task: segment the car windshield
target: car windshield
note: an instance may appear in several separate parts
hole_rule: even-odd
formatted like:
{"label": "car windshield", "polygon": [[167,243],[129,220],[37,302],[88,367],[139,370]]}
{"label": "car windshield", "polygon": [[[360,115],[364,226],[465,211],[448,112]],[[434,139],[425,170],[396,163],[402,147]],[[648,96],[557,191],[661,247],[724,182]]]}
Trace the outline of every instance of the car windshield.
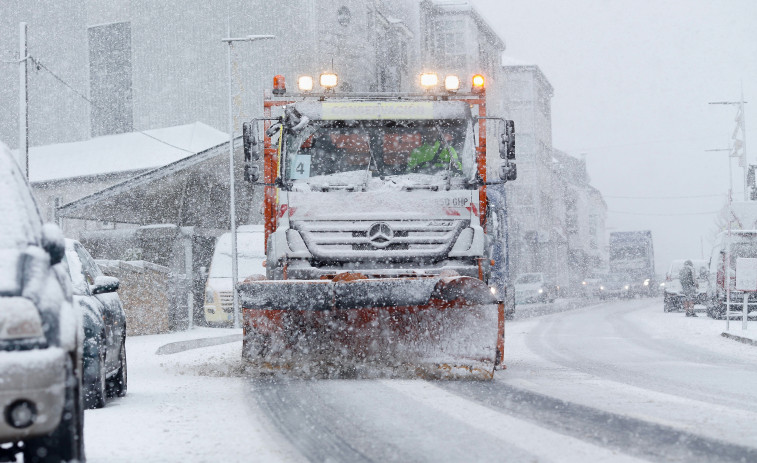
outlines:
{"label": "car windshield", "polygon": [[757,258],[757,242],[753,242],[738,242],[732,244],[731,249],[732,259],[741,258]]}
{"label": "car windshield", "polygon": [[524,274],[517,278],[516,282],[514,283],[519,284],[528,284],[541,282],[542,278],[540,274]]}
{"label": "car windshield", "polygon": [[[244,278],[252,275],[261,274],[265,274],[265,268],[263,265],[264,258],[259,256],[239,255],[238,260],[238,274],[239,278]],[[209,276],[211,278],[232,278],[232,261],[230,253],[216,253],[213,258],[211,265]]]}
{"label": "car windshield", "polygon": [[309,183],[317,179],[322,180],[327,176],[332,183],[347,179],[355,179],[354,175],[342,175],[348,173],[359,173],[358,179],[379,178],[414,174],[447,177],[471,178],[476,169],[472,141],[472,127],[464,120],[346,121],[314,121],[300,132],[286,137],[285,176],[288,180]]}
{"label": "car windshield", "polygon": [[5,157],[4,153],[0,153],[0,249],[21,249],[30,244],[39,243],[41,226],[38,210],[27,185],[20,172],[13,163],[9,156]]}
{"label": "car windshield", "polygon": [[612,249],[610,257],[611,260],[629,259],[637,259],[646,257],[647,253],[647,248],[644,246],[624,246]]}

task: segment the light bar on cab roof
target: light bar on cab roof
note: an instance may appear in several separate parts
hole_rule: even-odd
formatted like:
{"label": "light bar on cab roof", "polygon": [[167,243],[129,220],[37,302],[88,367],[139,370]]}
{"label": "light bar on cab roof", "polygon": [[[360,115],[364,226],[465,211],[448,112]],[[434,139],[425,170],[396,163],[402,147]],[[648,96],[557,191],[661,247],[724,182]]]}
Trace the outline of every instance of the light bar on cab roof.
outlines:
{"label": "light bar on cab roof", "polygon": [[483,76],[484,75],[477,74],[473,76],[472,81],[472,92],[477,93],[481,93],[484,91],[485,85],[485,80]]}
{"label": "light bar on cab roof", "polygon": [[460,87],[460,80],[458,76],[452,75],[448,75],[445,79],[445,88],[447,91],[454,92],[458,91]]}
{"label": "light bar on cab roof", "polygon": [[273,95],[282,95],[286,93],[285,79],[283,75],[275,75],[273,81]]}
{"label": "light bar on cab roof", "polygon": [[325,73],[320,75],[320,85],[327,89],[332,89],[337,86],[338,82],[338,76],[334,73]]}
{"label": "light bar on cab roof", "polygon": [[423,73],[420,77],[421,86],[428,90],[438,85],[438,78],[437,74],[433,73]]}
{"label": "light bar on cab roof", "polygon": [[313,90],[314,85],[313,78],[310,76],[305,75],[298,78],[298,87],[301,92],[309,92]]}

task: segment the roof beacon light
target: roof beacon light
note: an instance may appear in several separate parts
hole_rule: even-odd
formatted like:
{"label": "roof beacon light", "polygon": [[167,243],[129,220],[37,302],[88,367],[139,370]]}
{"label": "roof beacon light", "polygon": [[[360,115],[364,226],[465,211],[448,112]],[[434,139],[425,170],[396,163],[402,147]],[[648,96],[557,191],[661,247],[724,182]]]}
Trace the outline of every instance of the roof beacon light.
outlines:
{"label": "roof beacon light", "polygon": [[472,81],[472,92],[475,93],[483,93],[485,86],[485,80],[483,76],[479,74],[477,74],[473,76]]}
{"label": "roof beacon light", "polygon": [[460,86],[460,81],[458,77],[454,75],[450,75],[445,77],[445,89],[450,92],[455,92],[459,90]]}
{"label": "roof beacon light", "polygon": [[312,76],[300,76],[298,79],[298,87],[301,92],[309,92],[313,90],[314,84]]}
{"label": "roof beacon light", "polygon": [[332,89],[337,86],[338,82],[338,76],[334,73],[325,73],[320,75],[320,85],[327,89]]}
{"label": "roof beacon light", "polygon": [[286,93],[285,79],[283,75],[275,75],[273,81],[273,95],[282,95]]}
{"label": "roof beacon light", "polygon": [[427,91],[438,85],[438,78],[437,74],[433,73],[423,73],[420,77],[420,82],[422,87],[424,87]]}

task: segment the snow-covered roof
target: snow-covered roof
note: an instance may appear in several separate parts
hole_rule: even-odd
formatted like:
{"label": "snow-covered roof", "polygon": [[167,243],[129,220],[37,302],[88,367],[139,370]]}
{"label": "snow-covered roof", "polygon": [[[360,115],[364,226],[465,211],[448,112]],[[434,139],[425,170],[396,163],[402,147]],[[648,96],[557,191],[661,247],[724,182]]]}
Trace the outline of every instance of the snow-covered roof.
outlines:
{"label": "snow-covered roof", "polygon": [[31,182],[40,182],[77,177],[150,169],[160,167],[228,141],[228,134],[200,122],[165,128],[98,137],[83,141],[34,147],[30,148],[29,159],[29,173]]}
{"label": "snow-covered roof", "polygon": [[537,66],[535,63],[527,62],[505,55],[501,55],[501,66]]}

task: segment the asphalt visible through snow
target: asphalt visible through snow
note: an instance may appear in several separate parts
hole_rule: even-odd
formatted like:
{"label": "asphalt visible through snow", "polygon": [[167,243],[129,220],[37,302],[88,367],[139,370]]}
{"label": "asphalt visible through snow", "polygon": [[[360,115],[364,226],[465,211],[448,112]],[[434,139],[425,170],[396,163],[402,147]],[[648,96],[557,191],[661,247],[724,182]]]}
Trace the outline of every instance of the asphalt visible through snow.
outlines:
{"label": "asphalt visible through snow", "polygon": [[655,324],[679,320],[659,318],[654,300],[634,300],[596,305],[508,323],[507,345],[508,369],[497,373],[494,381],[350,380],[309,380],[249,379],[250,405],[263,413],[271,425],[308,461],[624,461],[647,460],[656,461],[749,462],[757,459],[757,387],[757,364],[746,350],[746,357],[729,353],[730,346],[692,340],[685,330],[673,336],[668,332],[655,330]]}

